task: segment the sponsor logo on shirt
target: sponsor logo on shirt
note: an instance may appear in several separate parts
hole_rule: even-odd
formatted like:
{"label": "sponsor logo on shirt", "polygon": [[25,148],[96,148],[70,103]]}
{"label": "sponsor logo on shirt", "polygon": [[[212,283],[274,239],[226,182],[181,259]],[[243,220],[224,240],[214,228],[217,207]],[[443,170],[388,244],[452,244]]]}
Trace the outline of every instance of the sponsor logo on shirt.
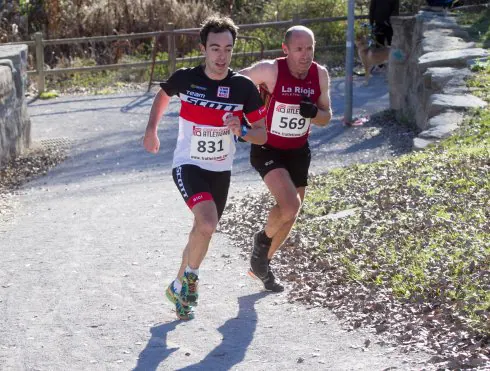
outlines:
{"label": "sponsor logo on shirt", "polygon": [[224,135],[229,135],[231,130],[227,127],[221,128],[214,128],[216,127],[208,128],[202,128],[194,126],[193,127],[193,134],[194,136],[203,137],[220,137]]}
{"label": "sponsor logo on shirt", "polygon": [[204,93],[199,93],[187,90],[187,92],[186,90],[187,95],[199,98],[204,98],[206,97]]}
{"label": "sponsor logo on shirt", "polygon": [[218,86],[218,89],[217,96],[221,98],[229,98],[230,92],[230,87],[224,86]]}
{"label": "sponsor logo on shirt", "polygon": [[311,96],[315,94],[315,89],[302,87],[294,86],[296,87],[291,87],[281,86],[281,92],[285,95],[304,95]]}
{"label": "sponsor logo on shirt", "polygon": [[215,109],[232,112],[241,110],[243,107],[243,105],[220,102],[211,101],[191,96],[187,95],[181,93],[180,96],[181,100],[188,103],[198,106]]}
{"label": "sponsor logo on shirt", "polygon": [[205,87],[200,86],[193,84],[192,84],[189,86],[193,89],[202,90],[202,91],[206,91],[208,89]]}
{"label": "sponsor logo on shirt", "polygon": [[278,112],[282,113],[286,113],[299,114],[299,109],[298,105],[293,105],[289,106],[285,104],[278,104],[275,110]]}
{"label": "sponsor logo on shirt", "polygon": [[201,133],[201,128],[199,128],[194,126],[193,129],[193,135],[195,136],[199,136],[203,135]]}

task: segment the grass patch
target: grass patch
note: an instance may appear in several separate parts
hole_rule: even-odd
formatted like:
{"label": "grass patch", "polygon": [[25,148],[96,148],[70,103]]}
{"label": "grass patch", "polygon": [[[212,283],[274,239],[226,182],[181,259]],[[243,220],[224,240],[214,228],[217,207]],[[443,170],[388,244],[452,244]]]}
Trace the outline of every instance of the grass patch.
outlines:
{"label": "grass patch", "polygon": [[[467,30],[471,38],[477,41],[478,45],[485,48],[490,48],[490,9],[486,8],[485,10],[478,12],[468,12],[460,13],[458,20],[459,24],[467,26]],[[457,8],[455,10],[457,13]]]}
{"label": "grass patch", "polygon": [[54,90],[49,90],[51,91],[42,92],[39,96],[40,99],[46,99],[44,100],[51,99],[55,98],[59,96],[59,94],[58,92]]}
{"label": "grass patch", "polygon": [[[322,259],[327,259],[330,265],[343,267],[340,271],[346,281],[358,282],[367,287],[383,287],[402,300],[414,303],[424,302],[432,306],[443,306],[472,330],[485,336],[490,335],[490,274],[489,270],[490,262],[490,110],[488,106],[471,113],[454,135],[427,151],[405,155],[395,160],[337,170],[327,175],[315,178],[306,197],[303,212],[297,225],[299,234],[306,233],[313,228],[323,233],[316,238],[319,242],[315,252]],[[467,83],[473,93],[490,103],[490,63],[482,62],[475,67],[476,75]],[[350,220],[331,220],[320,216],[344,209],[347,205],[359,207],[360,211]],[[478,15],[478,22],[471,28],[487,31],[479,35],[487,41],[489,17]]]}

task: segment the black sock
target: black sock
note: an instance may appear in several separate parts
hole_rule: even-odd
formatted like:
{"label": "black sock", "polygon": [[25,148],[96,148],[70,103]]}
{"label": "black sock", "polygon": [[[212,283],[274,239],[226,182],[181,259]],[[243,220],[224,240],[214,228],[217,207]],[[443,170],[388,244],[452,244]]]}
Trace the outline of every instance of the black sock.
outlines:
{"label": "black sock", "polygon": [[261,243],[264,243],[270,245],[272,241],[272,238],[268,237],[265,232],[265,230],[259,231],[258,238]]}

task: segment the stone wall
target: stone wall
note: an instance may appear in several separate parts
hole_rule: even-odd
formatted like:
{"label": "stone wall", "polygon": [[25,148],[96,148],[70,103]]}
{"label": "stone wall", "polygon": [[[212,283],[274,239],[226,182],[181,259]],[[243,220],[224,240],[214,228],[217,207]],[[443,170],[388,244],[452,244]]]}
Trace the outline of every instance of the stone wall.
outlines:
{"label": "stone wall", "polygon": [[26,66],[27,68],[27,45],[8,45],[6,46],[0,46],[0,167],[11,158],[16,156],[29,146],[31,141],[31,124],[27,110],[27,106],[25,96],[27,77]]}
{"label": "stone wall", "polygon": [[488,51],[475,47],[474,43],[467,42],[468,34],[457,23],[456,19],[440,9],[420,11],[416,16],[406,17],[391,17],[394,33],[390,57],[388,74],[390,97],[390,105],[399,121],[409,123],[417,127],[420,133],[414,140],[414,148],[418,149],[447,136],[461,123],[464,111],[469,108],[485,106],[485,102],[470,94],[466,88],[465,80],[471,73],[468,66],[475,58],[488,57]]}

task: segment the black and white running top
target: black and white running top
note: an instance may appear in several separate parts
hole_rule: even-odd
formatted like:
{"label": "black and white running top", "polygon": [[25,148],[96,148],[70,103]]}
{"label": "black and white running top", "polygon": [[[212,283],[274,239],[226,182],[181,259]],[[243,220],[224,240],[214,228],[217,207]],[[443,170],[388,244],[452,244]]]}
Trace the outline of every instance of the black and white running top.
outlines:
{"label": "black and white running top", "polygon": [[168,96],[178,95],[181,101],[181,107],[179,117],[179,132],[173,160],[173,168],[186,164],[196,165],[206,170],[215,171],[226,171],[231,170],[234,154],[236,149],[233,135],[224,124],[224,120],[230,115],[235,115],[241,119],[244,113],[249,122],[253,123],[265,117],[266,112],[257,89],[249,78],[229,70],[227,77],[222,80],[213,80],[205,75],[203,65],[192,68],[184,68],[176,71],[166,82],[159,84]]}

